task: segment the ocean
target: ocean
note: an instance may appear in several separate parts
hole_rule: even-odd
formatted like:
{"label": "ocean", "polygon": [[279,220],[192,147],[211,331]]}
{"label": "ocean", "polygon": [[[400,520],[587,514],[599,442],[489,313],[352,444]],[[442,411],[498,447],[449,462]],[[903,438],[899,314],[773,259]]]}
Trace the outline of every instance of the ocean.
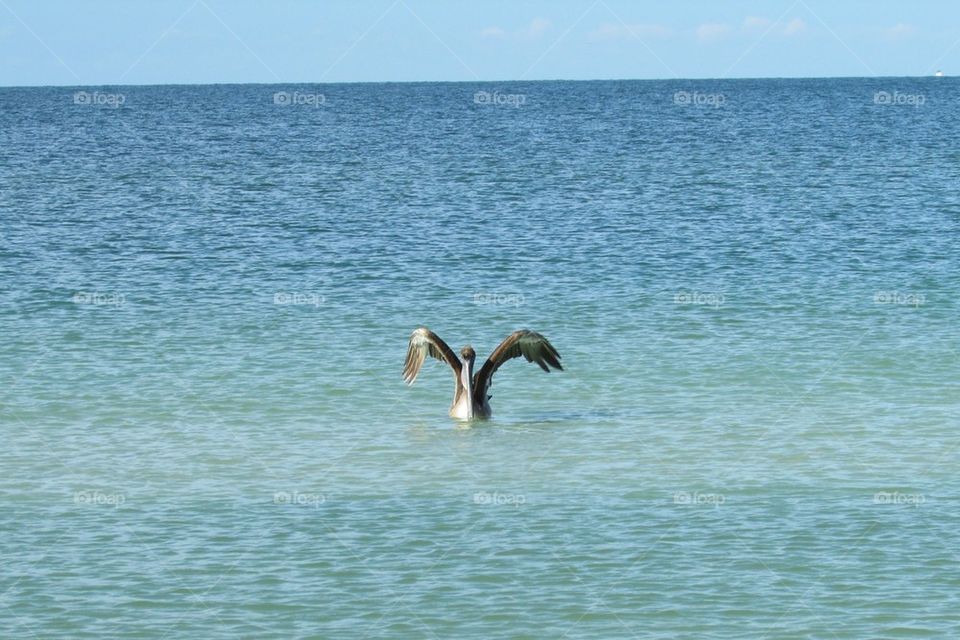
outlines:
{"label": "ocean", "polygon": [[[960,634],[960,278],[960,108],[957,78],[852,78],[846,79],[72,87],[0,88],[0,632],[4,638],[909,638]],[[483,360],[510,331],[527,327],[548,336],[566,370],[548,375],[519,358],[494,376],[491,421],[462,424],[447,417],[454,387],[446,365],[429,359],[412,388],[401,377],[408,336],[425,324],[457,350],[469,342]]]}

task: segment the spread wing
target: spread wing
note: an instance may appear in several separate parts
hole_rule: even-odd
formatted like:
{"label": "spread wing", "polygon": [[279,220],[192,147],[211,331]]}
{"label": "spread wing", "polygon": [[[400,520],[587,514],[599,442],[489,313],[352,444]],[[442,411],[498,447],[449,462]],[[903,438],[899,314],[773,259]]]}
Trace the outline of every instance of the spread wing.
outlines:
{"label": "spread wing", "polygon": [[474,392],[482,397],[489,389],[493,375],[502,364],[511,359],[522,356],[529,362],[534,362],[541,367],[544,371],[549,372],[551,367],[563,371],[560,361],[561,356],[543,335],[529,330],[518,330],[510,335],[495,349],[475,376],[474,383]]}
{"label": "spread wing", "polygon": [[424,362],[427,355],[450,365],[453,370],[455,378],[459,380],[461,369],[461,364],[453,350],[437,335],[425,327],[419,327],[411,333],[403,373],[404,380],[408,384],[413,384]]}

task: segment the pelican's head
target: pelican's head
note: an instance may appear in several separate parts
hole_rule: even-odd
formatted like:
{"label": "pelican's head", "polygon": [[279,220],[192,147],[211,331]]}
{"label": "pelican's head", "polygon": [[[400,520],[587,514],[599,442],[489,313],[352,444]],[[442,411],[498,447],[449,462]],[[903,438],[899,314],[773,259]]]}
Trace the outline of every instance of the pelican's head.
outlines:
{"label": "pelican's head", "polygon": [[476,359],[476,354],[473,348],[469,345],[462,347],[460,353],[461,357],[464,362],[472,362]]}

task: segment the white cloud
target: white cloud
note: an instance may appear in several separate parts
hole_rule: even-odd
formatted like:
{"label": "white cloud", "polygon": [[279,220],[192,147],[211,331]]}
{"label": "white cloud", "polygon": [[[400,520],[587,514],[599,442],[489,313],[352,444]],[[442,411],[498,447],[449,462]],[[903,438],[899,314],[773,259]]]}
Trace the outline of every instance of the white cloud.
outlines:
{"label": "white cloud", "polygon": [[766,30],[772,25],[772,21],[768,18],[756,16],[749,16],[744,19],[743,25],[743,29],[748,31],[761,30]]}
{"label": "white cloud", "polygon": [[498,26],[490,26],[486,27],[480,31],[480,37],[487,39],[505,39],[509,37],[516,40],[533,39],[539,39],[545,32],[549,30],[552,24],[548,19],[537,17],[532,20],[525,28],[515,31],[509,32]]}
{"label": "white cloud", "polygon": [[538,38],[551,27],[551,22],[544,18],[537,17],[532,20],[525,33],[526,37],[531,38]]}
{"label": "white cloud", "polygon": [[917,29],[915,26],[904,23],[898,23],[898,24],[885,30],[884,34],[887,38],[897,40],[911,37],[916,33]]}
{"label": "white cloud", "polygon": [[794,18],[785,26],[783,33],[788,36],[795,35],[804,32],[807,27],[805,21],[799,18]]}
{"label": "white cloud", "polygon": [[635,24],[631,25],[604,23],[586,35],[589,41],[604,41],[626,39],[666,38],[673,35],[673,30],[666,26],[654,24]]}
{"label": "white cloud", "polygon": [[728,35],[731,29],[728,25],[717,23],[706,23],[698,26],[696,30],[696,35],[698,39],[704,42],[709,42],[718,40]]}
{"label": "white cloud", "polygon": [[501,28],[497,26],[489,26],[481,30],[480,35],[482,38],[501,39],[506,36],[506,32]]}

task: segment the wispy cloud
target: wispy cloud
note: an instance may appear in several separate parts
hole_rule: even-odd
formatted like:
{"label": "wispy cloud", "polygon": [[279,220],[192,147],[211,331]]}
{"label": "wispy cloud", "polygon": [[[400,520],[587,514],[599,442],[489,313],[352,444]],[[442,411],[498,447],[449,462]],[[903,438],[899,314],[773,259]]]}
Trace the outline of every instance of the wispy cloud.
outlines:
{"label": "wispy cloud", "polygon": [[909,38],[916,34],[917,28],[912,25],[904,23],[898,23],[895,26],[885,29],[883,33],[886,38],[892,40],[899,40]]}
{"label": "wispy cloud", "polygon": [[493,39],[503,39],[507,35],[505,30],[497,26],[488,26],[480,31],[480,35],[482,38]]}
{"label": "wispy cloud", "polygon": [[[744,35],[772,32],[773,35],[790,36],[798,35],[807,31],[808,25],[803,19],[796,17],[784,24],[782,23],[778,25],[775,21],[763,16],[747,16],[743,22],[740,30]],[[777,26],[781,28],[773,29]]]}
{"label": "wispy cloud", "polygon": [[480,32],[480,36],[485,39],[501,40],[509,38],[521,40],[531,40],[538,39],[544,35],[552,26],[552,22],[546,18],[536,17],[524,28],[510,32],[499,26],[493,25],[483,28]]}
{"label": "wispy cloud", "polygon": [[703,42],[712,42],[720,40],[726,37],[731,31],[730,25],[719,23],[707,23],[699,25],[696,29],[696,35],[699,40]]}
{"label": "wispy cloud", "polygon": [[805,21],[799,18],[793,18],[785,27],[783,31],[784,35],[788,36],[797,35],[806,31],[807,25]]}
{"label": "wispy cloud", "polygon": [[772,20],[765,17],[755,16],[749,16],[744,19],[742,27],[743,31],[762,31],[768,29],[772,24]]}
{"label": "wispy cloud", "polygon": [[674,35],[674,31],[668,27],[656,24],[634,24],[630,25],[622,24],[604,23],[588,33],[587,38],[591,41],[603,41],[633,39],[660,38],[666,38]]}
{"label": "wispy cloud", "polygon": [[535,39],[541,37],[545,32],[549,30],[552,25],[550,21],[544,18],[538,17],[533,19],[527,28],[524,35],[529,38]]}

